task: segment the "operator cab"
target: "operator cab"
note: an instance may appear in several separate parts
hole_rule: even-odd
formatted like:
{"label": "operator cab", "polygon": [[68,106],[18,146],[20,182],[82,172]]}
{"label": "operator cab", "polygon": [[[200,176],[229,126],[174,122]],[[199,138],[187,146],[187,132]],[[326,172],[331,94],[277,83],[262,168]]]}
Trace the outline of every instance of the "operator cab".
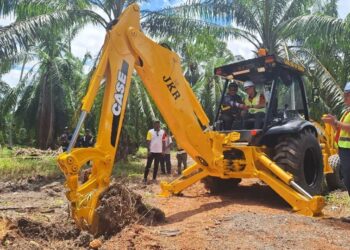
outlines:
{"label": "operator cab", "polygon": [[[274,55],[266,55],[260,57],[231,64],[215,68],[215,75],[220,76],[226,80],[224,86],[221,100],[214,124],[215,130],[219,130],[225,132],[236,131],[241,133],[241,141],[246,141],[250,142],[255,135],[264,134],[269,130],[273,130],[276,126],[283,130],[283,126],[289,123],[293,120],[309,120],[306,96],[302,79],[302,75],[304,71],[303,67],[290,61]],[[225,105],[225,98],[228,92],[228,88],[233,82],[239,86],[238,93],[243,100],[247,100],[248,96],[243,86],[248,86],[247,82],[252,82],[255,88],[256,94],[260,96],[260,103],[264,103],[264,108],[262,108],[262,123],[256,122],[256,116],[246,116],[245,113],[249,112],[248,102],[243,101],[242,113],[240,117],[234,117],[232,128],[226,121],[227,114],[224,109]]]}

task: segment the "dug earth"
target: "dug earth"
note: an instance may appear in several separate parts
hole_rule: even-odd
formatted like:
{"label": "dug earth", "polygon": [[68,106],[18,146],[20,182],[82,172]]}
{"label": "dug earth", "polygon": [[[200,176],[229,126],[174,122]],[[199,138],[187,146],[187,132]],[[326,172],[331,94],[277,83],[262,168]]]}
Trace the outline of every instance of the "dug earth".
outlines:
{"label": "dug earth", "polygon": [[[324,210],[323,218],[314,218],[297,215],[292,213],[289,206],[267,186],[255,180],[244,180],[236,189],[221,195],[211,195],[204,189],[203,184],[198,183],[184,191],[182,195],[163,198],[156,196],[160,192],[159,185],[155,184],[145,186],[137,179],[112,186],[103,198],[105,204],[99,208],[98,213],[106,226],[107,234],[102,234],[96,237],[77,229],[69,216],[67,201],[64,196],[63,179],[53,180],[43,180],[39,177],[40,182],[23,180],[17,183],[2,183],[0,189],[0,249],[7,249],[134,249],[350,249],[350,224],[341,222],[339,217],[350,213],[349,206],[332,200]],[[339,200],[347,198],[345,192],[337,191],[331,195]],[[160,179],[168,180],[167,176]]]}

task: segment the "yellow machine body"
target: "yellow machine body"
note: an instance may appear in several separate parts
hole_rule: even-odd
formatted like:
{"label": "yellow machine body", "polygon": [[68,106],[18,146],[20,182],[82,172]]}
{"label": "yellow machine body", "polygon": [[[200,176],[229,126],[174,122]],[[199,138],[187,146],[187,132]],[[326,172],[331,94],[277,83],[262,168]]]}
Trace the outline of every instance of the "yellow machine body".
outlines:
{"label": "yellow machine body", "polygon": [[[67,197],[71,205],[72,216],[80,227],[94,233],[98,231],[98,220],[95,211],[99,203],[100,195],[109,185],[125,111],[132,75],[135,69],[179,144],[195,160],[195,164],[184,170],[181,176],[170,183],[162,182],[161,187],[163,196],[179,193],[189,186],[208,176],[216,176],[224,179],[235,178],[258,178],[268,185],[290,204],[294,211],[311,216],[320,215],[325,204],[322,196],[307,197],[292,187],[293,176],[286,172],[267,157],[266,148],[250,146],[246,143],[238,142],[240,134],[235,132],[227,134],[210,130],[209,121],[200,104],[182,73],[180,59],[177,54],[161,46],[145,36],[140,29],[140,11],[138,5],[134,4],[126,9],[117,22],[107,33],[99,63],[92,77],[87,93],[82,102],[82,111],[89,113],[102,80],[106,79],[104,89],[104,95],[96,144],[93,148],[75,148],[58,156],[58,163],[66,178]],[[87,182],[79,183],[79,174],[82,166],[89,161],[92,165],[92,171]],[[242,159],[229,161],[224,159],[223,152],[230,149],[235,149],[244,153]],[[330,153],[335,153],[329,151],[332,142],[327,139],[329,135],[325,131],[322,143],[325,161]]]}

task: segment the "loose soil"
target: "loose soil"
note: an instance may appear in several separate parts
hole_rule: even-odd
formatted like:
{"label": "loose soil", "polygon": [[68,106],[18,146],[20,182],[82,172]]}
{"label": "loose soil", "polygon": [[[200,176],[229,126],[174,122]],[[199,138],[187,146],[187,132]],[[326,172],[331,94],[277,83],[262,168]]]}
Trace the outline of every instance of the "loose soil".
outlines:
{"label": "loose soil", "polygon": [[[160,190],[158,183],[146,185],[142,184],[141,179],[125,184],[129,189],[111,187],[104,197],[106,204],[115,204],[110,207],[102,206],[98,212],[112,225],[109,230],[110,234],[99,236],[98,240],[103,243],[100,249],[349,249],[350,241],[350,224],[339,221],[341,216],[350,215],[349,207],[330,204],[324,210],[325,216],[321,218],[314,218],[293,214],[287,204],[267,186],[256,180],[245,180],[231,192],[224,195],[211,195],[204,189],[203,184],[198,183],[185,190],[182,196],[174,196],[167,198],[157,197]],[[80,232],[70,218],[67,202],[64,195],[63,180],[43,181],[41,187],[36,181],[35,188],[17,188],[14,183],[11,189],[5,189],[0,194],[0,249],[87,249],[94,237],[86,232]],[[116,217],[112,215],[118,205],[126,206],[121,196],[133,197],[128,204],[135,210],[123,212],[126,216]],[[160,209],[153,209],[141,203],[141,195],[142,201]],[[160,180],[169,180],[174,177],[160,176]],[[163,219],[161,211],[165,212],[165,221],[159,222]],[[341,197],[344,192],[337,191]],[[135,217],[135,211],[139,215]]]}

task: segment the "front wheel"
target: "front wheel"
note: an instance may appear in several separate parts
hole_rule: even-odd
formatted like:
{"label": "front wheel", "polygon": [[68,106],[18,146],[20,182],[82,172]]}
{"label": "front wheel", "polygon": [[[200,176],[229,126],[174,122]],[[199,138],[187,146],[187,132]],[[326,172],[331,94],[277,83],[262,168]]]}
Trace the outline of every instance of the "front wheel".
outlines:
{"label": "front wheel", "polygon": [[279,142],[275,147],[275,154],[273,158],[277,165],[278,165],[286,171],[290,173],[294,176],[294,181],[300,185],[303,189],[311,195],[317,195],[322,194],[324,188],[323,161],[321,149],[316,137],[312,131],[308,130],[304,130],[298,134],[285,136],[280,139]]}
{"label": "front wheel", "polygon": [[327,184],[329,188],[330,191],[337,189],[346,190],[346,188],[343,182],[343,178],[341,172],[341,168],[339,155],[337,154],[335,155],[333,155],[328,158],[328,161],[333,170],[333,173],[329,174],[326,175]]}

